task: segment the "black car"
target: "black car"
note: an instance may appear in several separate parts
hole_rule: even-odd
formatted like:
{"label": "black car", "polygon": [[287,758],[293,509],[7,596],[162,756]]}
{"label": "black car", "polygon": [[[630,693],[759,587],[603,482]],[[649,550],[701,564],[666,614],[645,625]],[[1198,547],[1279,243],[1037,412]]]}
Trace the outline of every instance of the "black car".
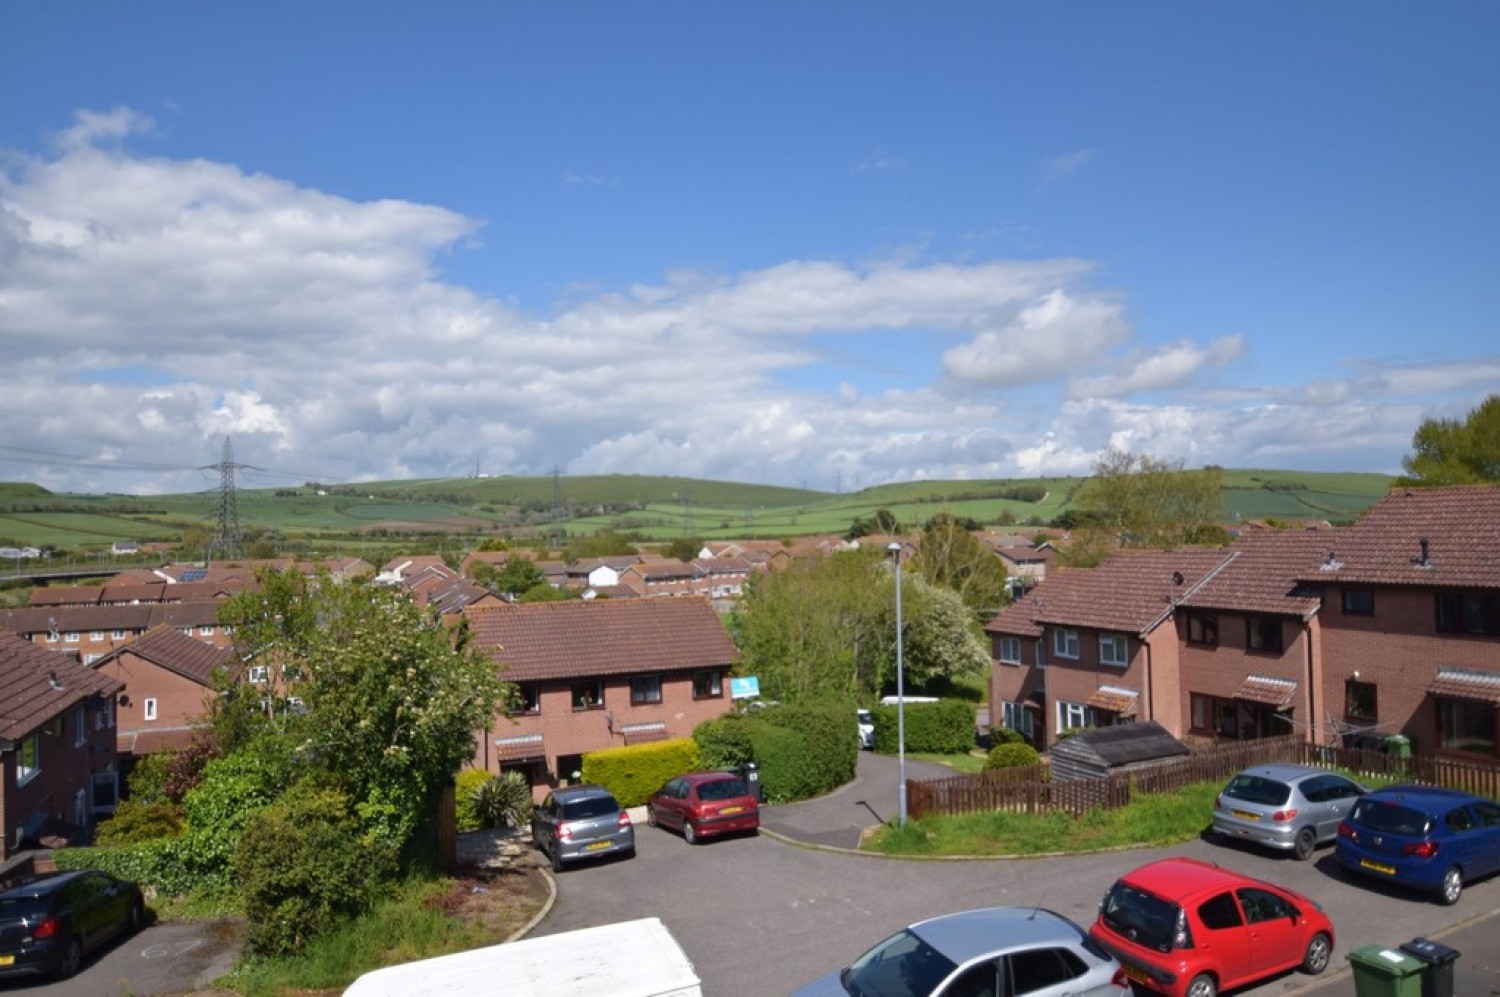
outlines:
{"label": "black car", "polygon": [[66,978],[78,972],[85,954],[122,932],[134,932],[144,924],[145,910],[143,896],[137,885],[101,871],[85,870],[44,876],[0,893],[0,977],[55,974]]}

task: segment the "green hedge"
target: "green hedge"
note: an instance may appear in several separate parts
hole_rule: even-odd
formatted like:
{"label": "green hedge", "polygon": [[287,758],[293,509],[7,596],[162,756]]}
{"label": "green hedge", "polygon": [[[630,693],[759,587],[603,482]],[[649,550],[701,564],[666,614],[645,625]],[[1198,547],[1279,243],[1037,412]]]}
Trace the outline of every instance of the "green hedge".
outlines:
{"label": "green hedge", "polygon": [[853,778],[858,755],[858,730],[854,707],[846,702],[825,704],[779,705],[741,714],[731,714],[700,724],[692,734],[700,749],[702,768],[737,769],[748,761],[756,762],[762,795],[770,803],[788,802],[825,794]]}
{"label": "green hedge", "polygon": [[116,847],[84,847],[60,849],[52,854],[59,871],[98,869],[135,882],[160,896],[184,896],[199,885],[199,877],[184,864],[179,838],[164,838]]}
{"label": "green hedge", "polygon": [[1039,754],[1031,745],[1024,743],[1007,742],[997,745],[989,751],[985,766],[986,769],[1012,768],[1036,765],[1039,761]]}
{"label": "green hedge", "polygon": [[479,829],[482,825],[475,811],[474,802],[475,792],[491,777],[491,773],[485,769],[472,767],[461,770],[456,777],[454,795],[456,829],[461,832],[469,832]]}
{"label": "green hedge", "polygon": [[781,705],[762,710],[760,716],[766,723],[796,731],[807,739],[807,754],[803,760],[804,776],[811,788],[811,795],[819,795],[829,792],[853,779],[859,752],[858,722],[852,704],[836,703]]}
{"label": "green hedge", "polygon": [[646,744],[605,749],[587,754],[583,757],[582,776],[585,782],[596,783],[610,790],[623,807],[643,805],[651,793],[659,789],[668,779],[700,767],[700,753],[697,743],[691,738],[680,738]]}
{"label": "green hedge", "polygon": [[[971,703],[954,699],[944,699],[937,703],[906,703],[905,710],[905,751],[938,754],[968,754],[975,742],[975,708]],[[894,706],[876,706],[871,710],[875,725],[874,750],[884,754],[895,754],[898,750],[898,708]]]}
{"label": "green hedge", "polygon": [[747,727],[759,772],[759,780],[763,797],[768,803],[780,803],[809,798],[818,794],[817,785],[806,763],[810,754],[808,740],[801,732],[785,727],[778,727],[758,717],[747,721]]}

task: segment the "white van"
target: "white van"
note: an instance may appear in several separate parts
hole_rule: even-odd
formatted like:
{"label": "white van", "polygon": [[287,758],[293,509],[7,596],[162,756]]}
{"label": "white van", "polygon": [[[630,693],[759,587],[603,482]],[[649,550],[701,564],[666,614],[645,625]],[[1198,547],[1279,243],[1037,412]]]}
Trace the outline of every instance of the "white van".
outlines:
{"label": "white van", "polygon": [[659,918],[647,918],[516,941],[374,970],[359,977],[344,992],[344,997],[466,997],[470,995],[500,997],[702,997],[701,984],[689,959]]}
{"label": "white van", "polygon": [[903,702],[907,705],[929,703],[937,703],[941,700],[937,697],[915,696],[886,696],[881,699],[880,704],[883,706],[895,706]]}

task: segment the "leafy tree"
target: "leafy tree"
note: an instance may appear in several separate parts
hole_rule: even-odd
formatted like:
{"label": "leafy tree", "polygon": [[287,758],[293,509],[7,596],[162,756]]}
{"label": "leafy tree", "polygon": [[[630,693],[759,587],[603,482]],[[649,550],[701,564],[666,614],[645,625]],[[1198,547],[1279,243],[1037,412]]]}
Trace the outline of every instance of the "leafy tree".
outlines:
{"label": "leafy tree", "polygon": [[668,544],[663,552],[666,557],[673,558],[687,563],[695,560],[704,546],[704,540],[700,537],[685,537],[675,539]]}
{"label": "leafy tree", "polygon": [[529,589],[519,597],[519,602],[526,603],[565,601],[576,596],[570,594],[567,590],[555,587],[549,583],[543,582]]}
{"label": "leafy tree", "polygon": [[257,571],[257,584],[219,604],[218,622],[233,629],[235,650],[241,666],[265,668],[265,683],[246,685],[244,673],[227,675],[228,684],[216,720],[224,753],[232,751],[260,728],[253,715],[263,711],[271,727],[281,727],[290,712],[291,687],[301,675],[301,657],[307,641],[319,628],[318,593],[335,588],[325,576],[317,590],[299,570],[268,570]]}
{"label": "leafy tree", "polygon": [[[752,576],[741,609],[732,623],[742,654],[742,672],[758,676],[765,697],[796,703],[825,699],[860,700],[871,698],[895,680],[895,613],[894,582],[888,561],[874,552],[854,551],[798,563],[776,572]],[[989,665],[988,651],[972,614],[956,593],[928,584],[918,572],[903,574],[904,667],[911,684],[980,672]]]}
{"label": "leafy tree", "polygon": [[980,620],[987,620],[1008,602],[1008,574],[999,557],[976,538],[964,522],[944,513],[930,519],[923,532],[918,551],[913,561],[915,569],[932,584],[954,591]]}
{"label": "leafy tree", "polygon": [[497,591],[515,597],[519,597],[539,585],[546,584],[544,573],[536,563],[527,557],[517,556],[508,559],[500,570],[494,574],[493,586]]}
{"label": "leafy tree", "polygon": [[1413,438],[1413,453],[1402,461],[1407,476],[1397,480],[1399,484],[1421,486],[1500,482],[1500,395],[1491,395],[1462,420],[1430,419],[1420,425]]}
{"label": "leafy tree", "polygon": [[1185,544],[1226,542],[1227,536],[1221,524],[1223,516],[1223,471],[1207,468],[1200,471],[1185,471],[1180,463],[1111,449],[1097,461],[1094,475],[1084,483],[1077,497],[1080,515],[1094,517],[1101,527],[1132,546],[1168,549]]}
{"label": "leafy tree", "polygon": [[563,550],[563,559],[570,563],[587,558],[620,556],[638,553],[632,538],[618,533],[607,527],[595,532],[592,536],[573,538]]}
{"label": "leafy tree", "polygon": [[868,519],[861,517],[856,517],[845,535],[845,539],[856,539],[866,536],[879,534],[892,535],[900,532],[900,524],[898,519],[889,509],[880,508]]}

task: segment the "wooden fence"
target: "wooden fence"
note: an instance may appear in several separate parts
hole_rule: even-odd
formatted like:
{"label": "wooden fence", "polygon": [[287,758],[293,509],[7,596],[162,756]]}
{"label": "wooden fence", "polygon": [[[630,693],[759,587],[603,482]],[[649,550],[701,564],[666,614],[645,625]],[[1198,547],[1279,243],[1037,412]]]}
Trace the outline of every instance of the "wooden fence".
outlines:
{"label": "wooden fence", "polygon": [[912,818],[1005,810],[1024,812],[1061,810],[1077,816],[1094,808],[1113,809],[1126,806],[1137,793],[1154,794],[1174,792],[1188,785],[1208,781],[1225,781],[1237,771],[1259,764],[1285,762],[1346,769],[1356,773],[1453,788],[1492,798],[1500,798],[1500,766],[1433,756],[1406,758],[1379,752],[1309,744],[1296,736],[1216,744],[1193,752],[1186,758],[1093,780],[1050,781],[1047,765],[994,770],[933,780],[907,781],[908,808]]}

